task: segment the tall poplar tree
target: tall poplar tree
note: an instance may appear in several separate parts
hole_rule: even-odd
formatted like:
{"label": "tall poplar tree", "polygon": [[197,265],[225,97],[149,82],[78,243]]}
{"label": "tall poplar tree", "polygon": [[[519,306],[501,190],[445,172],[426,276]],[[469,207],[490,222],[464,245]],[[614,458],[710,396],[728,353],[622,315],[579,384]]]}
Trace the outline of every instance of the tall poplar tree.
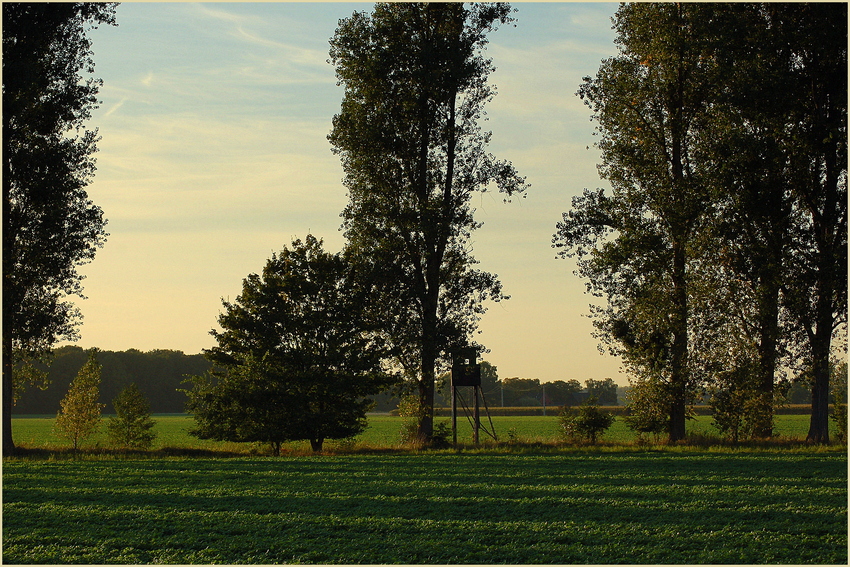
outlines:
{"label": "tall poplar tree", "polygon": [[3,455],[14,452],[11,424],[14,385],[13,370],[16,363],[46,356],[57,339],[75,339],[80,312],[65,298],[82,294],[81,277],[76,268],[92,259],[106,237],[102,210],[91,202],[85,190],[94,175],[97,129],[85,129],[85,123],[98,103],[96,97],[101,81],[91,78],[84,80],[82,75],[92,73],[94,66],[88,30],[100,23],[115,24],[115,3],[3,3],[3,202],[2,206],[3,228]]}
{"label": "tall poplar tree", "polygon": [[790,143],[789,160],[792,191],[804,219],[801,234],[792,254],[790,276],[784,286],[788,299],[788,307],[798,323],[805,347],[800,351],[809,368],[812,392],[812,411],[807,441],[815,443],[829,442],[828,421],[830,361],[836,332],[847,324],[847,198],[847,31],[847,5],[842,3],[767,4],[769,20],[777,35],[777,44],[784,46],[776,70],[786,78],[783,86],[789,98],[785,133]]}
{"label": "tall poplar tree", "polygon": [[770,24],[767,4],[723,4],[716,8],[727,16],[715,32],[719,38],[714,57],[721,70],[718,92],[712,104],[712,120],[699,141],[698,160],[708,172],[716,210],[701,242],[706,259],[700,276],[705,290],[698,314],[704,331],[696,346],[702,367],[713,373],[714,412],[732,417],[746,408],[747,434],[759,437],[772,436],[774,405],[779,393],[775,387],[781,377],[780,360],[792,342],[782,304],[781,287],[789,272],[788,261],[799,215],[795,209],[789,168],[791,147],[785,134],[787,107],[791,99],[785,89],[786,77],[782,71],[785,45]]}
{"label": "tall poplar tree", "polygon": [[717,80],[708,27],[716,24],[710,4],[622,4],[614,19],[620,54],[603,62],[595,78],[587,77],[578,93],[593,111],[593,119],[597,121],[602,162],[598,171],[614,188],[610,197],[602,190],[587,192],[573,201],[573,209],[565,214],[553,241],[564,256],[578,256],[579,274],[588,279],[590,292],[607,299],[607,306],[598,308],[595,325],[614,353],[621,355],[632,372],[641,379],[659,381],[664,385],[669,415],[669,440],[684,439],[688,390],[695,382],[690,355],[692,294],[691,281],[696,262],[694,240],[709,211],[710,201],[703,174],[693,157],[695,142],[707,119],[706,108]]}
{"label": "tall poplar tree", "polygon": [[474,269],[469,234],[477,227],[469,201],[473,193],[494,186],[509,196],[523,192],[527,186],[509,162],[497,160],[485,150],[491,137],[478,126],[486,104],[495,94],[487,79],[494,67],[484,53],[489,31],[512,20],[508,4],[414,3],[376,4],[373,14],[356,13],[341,22],[331,42],[330,60],[345,91],[340,113],[335,116],[329,140],[342,161],[350,202],[342,213],[348,246],[363,263],[372,267],[371,280],[379,283],[377,307],[384,310],[386,329],[397,349],[396,355],[410,375],[417,376],[420,406],[419,439],[426,442],[432,434],[435,368],[441,357],[448,357],[451,350],[467,343],[482,311],[483,300],[502,300],[501,286],[495,275]]}

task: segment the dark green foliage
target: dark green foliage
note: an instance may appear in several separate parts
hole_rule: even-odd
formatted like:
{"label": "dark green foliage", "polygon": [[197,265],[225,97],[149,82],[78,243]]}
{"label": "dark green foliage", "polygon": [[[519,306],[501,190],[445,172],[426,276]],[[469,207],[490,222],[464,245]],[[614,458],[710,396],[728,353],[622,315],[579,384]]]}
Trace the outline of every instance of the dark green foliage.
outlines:
{"label": "dark green foliage", "polygon": [[115,24],[115,3],[3,3],[3,54],[3,145],[2,156],[3,360],[3,455],[15,451],[11,436],[11,411],[15,389],[13,367],[19,361],[43,358],[58,339],[76,339],[80,313],[66,298],[70,295],[82,296],[82,277],[76,268],[91,261],[107,237],[102,211],[90,201],[85,190],[94,175],[97,131],[84,128],[96,104],[100,81],[83,76],[95,71],[88,30],[102,23]]}
{"label": "dark green foliage", "polygon": [[387,389],[395,380],[381,368],[385,352],[379,331],[368,318],[366,290],[360,286],[352,264],[342,255],[325,252],[319,240],[309,234],[305,241],[297,240],[268,261],[261,275],[251,274],[243,282],[243,293],[232,303],[225,301],[219,324],[223,330],[211,332],[219,344],[205,353],[216,367],[208,375],[192,377],[187,410],[195,416],[196,428],[191,432],[202,439],[269,442],[277,454],[283,441],[307,439],[315,451],[320,451],[324,440],[351,437],[366,427],[365,415],[372,402],[366,397]]}
{"label": "dark green foliage", "polygon": [[794,354],[805,362],[811,373],[812,397],[812,416],[808,440],[817,443],[829,443],[828,420],[830,359],[837,329],[847,324],[847,221],[847,139],[847,24],[847,3],[811,3],[799,6],[788,4],[766,4],[775,33],[774,46],[779,56],[770,70],[782,69],[783,91],[788,97],[783,112],[787,145],[788,170],[795,199],[803,220],[794,228],[801,231],[796,239],[783,284],[785,303],[792,318],[797,323],[801,346]]}
{"label": "dark green foliage", "polygon": [[146,449],[150,447],[156,437],[156,433],[151,430],[156,423],[151,417],[150,405],[133,382],[113,400],[113,405],[116,415],[107,421],[107,431],[111,442],[121,447],[136,449]]}
{"label": "dark green foliage", "polygon": [[502,380],[501,385],[503,389],[503,395],[505,406],[538,406],[542,405],[542,386],[539,379],[530,379],[514,377],[510,377]]}
{"label": "dark green foliage", "polygon": [[664,383],[659,380],[650,379],[634,381],[626,394],[626,401],[627,415],[623,418],[628,427],[639,434],[652,434],[656,436],[668,430],[669,426],[669,411],[668,407],[670,400]]}
{"label": "dark green foliage", "polygon": [[484,55],[488,34],[499,25],[512,21],[508,4],[416,3],[378,3],[371,15],[359,12],[341,21],[331,42],[330,59],[345,93],[329,139],[342,164],[350,201],[341,215],[350,253],[368,270],[364,275],[375,287],[374,309],[383,317],[385,332],[391,337],[398,363],[418,385],[422,411],[418,435],[425,442],[432,435],[436,364],[457,347],[466,346],[484,310],[483,301],[504,299],[497,276],[476,269],[468,239],[477,227],[470,204],[473,192],[486,190],[491,183],[508,195],[523,193],[526,185],[510,163],[497,160],[486,151],[490,136],[478,125],[495,90],[487,82],[493,64]]}
{"label": "dark green foliage", "polygon": [[599,410],[596,397],[591,397],[577,408],[564,408],[559,416],[559,423],[563,433],[567,437],[574,440],[581,439],[590,441],[591,445],[596,443],[597,437],[605,432],[613,423],[615,419],[613,414]]}
{"label": "dark green foliage", "polygon": [[595,397],[600,405],[617,405],[617,385],[610,377],[603,380],[597,380],[589,379],[585,381],[587,390],[590,396]]}
{"label": "dark green foliage", "polygon": [[294,563],[335,564],[847,564],[847,455],[843,453],[581,453],[566,455],[409,455],[328,457],[85,461],[4,462],[3,555],[6,563],[84,564],[271,564]]}
{"label": "dark green foliage", "polygon": [[[129,384],[134,383],[149,402],[153,413],[181,413],[185,411],[186,395],[180,390],[184,387],[182,383],[187,375],[200,375],[208,371],[212,365],[202,354],[187,355],[180,351],[166,350],[156,350],[147,352],[132,349],[125,351],[98,351],[98,360],[102,366],[99,403],[108,404]],[[47,374],[47,387],[43,389],[26,389],[14,407],[14,414],[38,415],[43,414],[55,414],[59,407],[59,403],[73,378],[86,361],[86,353],[82,348],[75,346],[63,346],[53,351],[49,365],[38,363],[34,365],[36,370]]]}
{"label": "dark green foliage", "polygon": [[713,417],[713,423],[721,433],[737,443],[742,438],[765,437],[762,433],[766,427],[773,431],[773,412],[776,405],[770,397],[774,396],[774,391],[764,391],[760,386],[759,381],[753,379],[757,374],[751,365],[744,365],[719,374],[716,381],[709,404]]}
{"label": "dark green foliage", "polygon": [[[581,383],[576,380],[570,380],[566,381],[560,380],[545,383],[545,389],[547,406],[567,406],[578,405],[580,402],[577,395],[582,389]],[[616,397],[613,402],[616,403]]]}

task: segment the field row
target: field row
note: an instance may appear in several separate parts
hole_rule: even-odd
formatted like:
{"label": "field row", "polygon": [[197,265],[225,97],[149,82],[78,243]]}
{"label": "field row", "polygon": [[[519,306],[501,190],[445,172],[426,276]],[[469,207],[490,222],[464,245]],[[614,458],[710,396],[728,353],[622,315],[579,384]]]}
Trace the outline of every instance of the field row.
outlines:
{"label": "field row", "polygon": [[847,455],[842,453],[746,453],[582,452],[569,454],[507,455],[459,454],[339,455],[331,457],[201,459],[13,461],[4,463],[3,558],[6,563],[152,563],[205,564],[216,563],[475,564],[698,564],[847,564]]}
{"label": "field row", "polygon": [[[268,449],[245,443],[234,443],[200,440],[188,434],[193,425],[193,419],[189,416],[155,416],[157,437],[153,449],[168,447],[260,453]],[[561,439],[557,416],[495,416],[491,419],[499,441],[510,441],[551,443]],[[368,429],[354,439],[328,442],[328,447],[396,447],[401,445],[402,418],[382,415],[370,415]],[[13,434],[16,445],[28,448],[43,449],[53,449],[71,446],[69,442],[59,437],[53,430],[54,418],[45,417],[13,418]],[[781,438],[801,440],[805,438],[809,424],[809,416],[795,415],[781,415],[776,417],[775,434]],[[619,417],[602,438],[602,442],[615,443],[632,443],[637,437]],[[698,416],[688,423],[688,434],[694,436],[716,436],[718,431],[711,425],[711,416]],[[462,443],[470,443],[472,438],[471,424],[465,419],[458,419],[458,440]],[[99,433],[81,444],[83,448],[106,447],[108,443],[104,426]],[[307,442],[289,444],[289,449],[298,449],[307,446]],[[481,430],[480,437],[482,441],[491,440],[488,434]],[[490,431],[490,423],[486,419],[481,423]],[[437,418],[437,423],[444,422],[450,424],[449,419]]]}

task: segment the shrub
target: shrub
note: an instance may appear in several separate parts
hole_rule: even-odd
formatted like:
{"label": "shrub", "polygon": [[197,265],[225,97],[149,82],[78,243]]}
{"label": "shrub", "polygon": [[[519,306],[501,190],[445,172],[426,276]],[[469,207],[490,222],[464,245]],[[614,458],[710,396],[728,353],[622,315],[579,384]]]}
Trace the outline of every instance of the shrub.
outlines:
{"label": "shrub", "polygon": [[627,414],[624,420],[627,426],[640,435],[650,433],[657,436],[667,430],[669,425],[669,409],[670,403],[669,396],[660,381],[652,379],[643,379],[631,383],[631,388],[626,395]]}
{"label": "shrub", "polygon": [[559,422],[563,432],[568,438],[589,440],[593,445],[598,437],[611,426],[615,419],[612,414],[600,410],[595,397],[589,397],[579,408],[564,408],[559,416]]}
{"label": "shrub", "polygon": [[847,443],[847,386],[848,382],[847,363],[845,360],[833,366],[832,385],[832,397],[833,407],[830,417],[835,421],[836,427],[835,439],[841,443]]}
{"label": "shrub", "polygon": [[400,433],[402,443],[407,444],[416,442],[418,433],[419,413],[419,397],[411,393],[402,396],[399,402],[397,411],[399,416],[403,418]]}
{"label": "shrub", "polygon": [[110,418],[107,424],[107,432],[112,443],[118,446],[133,449],[149,449],[157,435],[151,430],[156,423],[151,417],[150,405],[133,382],[129,386],[125,387],[113,401],[116,416]]}
{"label": "shrub", "polygon": [[451,446],[450,439],[452,435],[452,431],[448,424],[446,421],[435,422],[430,443],[430,447],[436,449],[447,448]]}

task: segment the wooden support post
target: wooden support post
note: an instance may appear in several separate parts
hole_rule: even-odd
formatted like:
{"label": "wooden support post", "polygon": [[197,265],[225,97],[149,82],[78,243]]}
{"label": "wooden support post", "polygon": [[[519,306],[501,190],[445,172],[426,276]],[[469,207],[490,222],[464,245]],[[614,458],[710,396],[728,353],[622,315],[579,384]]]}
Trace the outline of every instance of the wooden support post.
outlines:
{"label": "wooden support post", "polygon": [[479,399],[478,394],[479,386],[473,386],[474,394],[474,407],[473,440],[474,444],[478,446],[479,440],[480,417],[479,408]]}
{"label": "wooden support post", "polygon": [[454,384],[454,377],[452,377],[451,388],[451,393],[452,401],[451,403],[452,427],[453,445],[457,446],[457,395],[456,388]]}

